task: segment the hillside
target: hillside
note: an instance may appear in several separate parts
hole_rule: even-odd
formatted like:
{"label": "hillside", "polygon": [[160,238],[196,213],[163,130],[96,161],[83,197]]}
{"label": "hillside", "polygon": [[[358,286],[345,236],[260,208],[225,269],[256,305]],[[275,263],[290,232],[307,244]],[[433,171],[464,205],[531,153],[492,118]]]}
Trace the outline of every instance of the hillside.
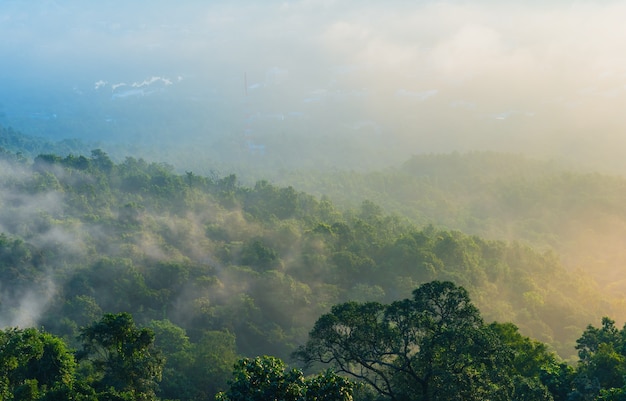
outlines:
{"label": "hillside", "polygon": [[434,279],[451,280],[467,289],[488,320],[511,321],[519,325],[524,334],[547,341],[566,357],[574,355],[573,342],[584,326],[604,315],[614,315],[615,298],[606,297],[585,273],[565,270],[554,252],[537,252],[520,243],[490,240],[432,226],[419,226],[385,212],[369,200],[353,210],[340,211],[329,201],[260,180],[253,188],[239,185],[235,176],[211,177],[174,173],[171,166],[129,158],[118,165],[98,149],[90,157],[40,155],[32,163],[5,152],[2,171],[0,225],[2,229],[2,322],[6,325],[41,325],[72,340],[78,328],[104,312],[131,312],[141,324],[165,318],[185,329],[194,340],[207,330],[225,330],[236,337],[238,352],[245,355],[268,353],[285,357],[305,339],[313,321],[333,304],[347,300],[378,300],[387,302],[407,296],[417,285]]}
{"label": "hillside", "polygon": [[538,250],[553,250],[569,271],[581,270],[592,276],[607,292],[621,299],[626,289],[622,274],[626,265],[626,213],[623,206],[626,202],[626,181],[623,177],[584,171],[579,168],[528,158],[520,155],[485,152],[475,152],[466,154],[428,155],[417,155],[398,167],[370,173],[338,171],[333,174],[292,173],[281,180],[309,193],[326,196],[341,208],[355,207],[364,200],[370,200],[381,206],[385,212],[404,216],[417,225],[432,224],[438,227],[457,230],[484,238],[522,242]]}

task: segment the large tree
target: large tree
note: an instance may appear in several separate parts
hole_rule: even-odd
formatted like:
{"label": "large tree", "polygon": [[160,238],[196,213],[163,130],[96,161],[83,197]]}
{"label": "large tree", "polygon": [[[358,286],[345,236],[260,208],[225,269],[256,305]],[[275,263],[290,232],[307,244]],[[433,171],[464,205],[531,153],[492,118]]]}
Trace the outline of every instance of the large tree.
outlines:
{"label": "large tree", "polygon": [[159,352],[154,347],[154,334],[152,330],[145,328],[137,328],[130,314],[126,313],[105,314],[101,320],[81,330],[82,349],[78,354],[79,360],[88,360],[93,370],[92,380],[94,388],[106,399],[120,399],[134,401],[144,401],[156,399],[155,392],[158,380],[160,380],[164,361]]}
{"label": "large tree", "polygon": [[514,384],[504,368],[511,360],[509,349],[503,345],[494,331],[484,325],[478,310],[471,302],[466,290],[449,282],[434,281],[421,286],[413,292],[413,298],[395,302],[389,305],[350,302],[334,306],[330,312],[319,319],[311,332],[309,342],[295,353],[297,357],[308,364],[316,362],[329,363],[339,372],[344,372],[369,384],[381,395],[392,400],[418,400],[429,401],[461,399],[465,400],[506,399],[512,393]]}

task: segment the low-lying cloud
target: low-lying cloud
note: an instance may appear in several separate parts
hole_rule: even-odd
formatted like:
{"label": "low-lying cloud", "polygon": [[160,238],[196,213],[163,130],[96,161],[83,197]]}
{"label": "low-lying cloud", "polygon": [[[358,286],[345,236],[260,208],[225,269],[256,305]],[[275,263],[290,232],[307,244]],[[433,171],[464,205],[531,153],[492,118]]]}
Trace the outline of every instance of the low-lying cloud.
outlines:
{"label": "low-lying cloud", "polygon": [[[183,77],[194,88],[194,99],[203,94],[237,109],[245,96],[263,92],[263,105],[273,113],[307,113],[306,107],[321,103],[338,114],[318,112],[309,124],[334,123],[339,128],[354,121],[370,120],[384,127],[385,134],[404,140],[407,152],[489,149],[525,152],[548,156],[582,159],[591,164],[596,161],[626,170],[618,149],[626,143],[622,118],[626,84],[626,56],[619,48],[626,38],[626,5],[617,1],[562,1],[530,2],[454,1],[384,2],[341,0],[332,1],[206,2],[123,2],[89,3],[70,0],[34,4],[10,0],[0,5],[1,52],[8,55],[0,80],[16,75],[29,82],[83,81],[81,89],[122,91],[129,96],[153,85],[172,86]],[[240,121],[230,121],[231,127],[219,126],[220,131],[232,131]],[[323,92],[333,96],[311,96]],[[209,106],[206,118],[212,118]]]}

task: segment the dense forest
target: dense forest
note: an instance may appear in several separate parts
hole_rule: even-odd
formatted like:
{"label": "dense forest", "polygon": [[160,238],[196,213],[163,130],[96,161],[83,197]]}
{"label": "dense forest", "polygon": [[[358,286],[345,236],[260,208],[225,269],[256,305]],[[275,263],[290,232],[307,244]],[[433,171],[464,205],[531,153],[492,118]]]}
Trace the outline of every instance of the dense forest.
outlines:
{"label": "dense forest", "polygon": [[626,262],[623,251],[626,244],[626,217],[622,206],[626,200],[626,181],[620,176],[585,171],[578,167],[555,162],[537,160],[519,155],[488,152],[466,153],[416,155],[398,167],[373,172],[339,171],[330,174],[324,173],[306,174],[293,172],[277,181],[284,185],[289,184],[308,193],[327,196],[340,208],[354,207],[356,202],[370,200],[381,206],[385,212],[398,214],[419,225],[434,223],[438,226],[478,235],[483,238],[520,241],[540,250],[553,249],[568,270],[580,269],[592,275],[605,290],[619,296],[626,288],[620,273]]}
{"label": "dense forest", "polygon": [[[620,396],[626,365],[625,336],[608,317],[596,328],[604,315],[623,321],[623,301],[618,291],[609,291],[588,265],[571,263],[572,257],[585,251],[572,232],[593,220],[610,234],[623,227],[618,203],[624,198],[626,179],[571,171],[506,155],[482,154],[414,157],[401,170],[367,174],[336,173],[323,182],[327,185],[335,178],[336,190],[314,195],[296,189],[306,184],[282,185],[262,180],[248,186],[234,175],[177,172],[173,166],[130,157],[115,162],[105,151],[40,153],[32,157],[13,146],[0,154],[0,316],[3,344],[23,344],[24,354],[2,354],[5,399],[69,399],[133,399],[207,400],[222,390],[221,399],[238,399],[233,389],[250,382],[255,374],[272,373],[275,380],[302,383],[297,396],[321,399],[320,383],[326,383],[343,397],[359,399],[449,399],[429,393],[449,379],[435,379],[427,391],[407,385],[423,375],[422,355],[386,353],[406,362],[413,378],[371,365],[368,375],[357,376],[350,369],[362,362],[346,353],[386,352],[377,345],[404,342],[412,350],[425,347],[420,341],[453,337],[466,344],[483,341],[494,349],[487,356],[460,343],[438,344],[436,371],[450,371],[445,350],[456,350],[481,366],[469,368],[485,389],[502,389],[493,399],[582,399]],[[450,298],[469,306],[459,326],[443,324],[454,332],[439,332],[442,317],[422,316],[425,290],[430,288],[429,299]],[[365,333],[340,344],[354,344],[354,348],[331,347],[328,321],[350,330],[338,333]],[[65,376],[45,377],[44,358],[59,358],[67,363]],[[525,385],[535,397],[511,396]],[[364,199],[355,206],[338,197],[342,193],[349,197]],[[412,337],[404,338],[396,331],[403,321]],[[483,376],[490,365],[503,377]],[[472,391],[460,384],[450,392]],[[520,358],[514,372],[509,358]],[[327,351],[347,352],[327,358]],[[470,373],[462,369],[455,383]],[[321,188],[312,174],[309,184]],[[305,370],[289,370],[283,362]],[[619,262],[619,254],[606,254]],[[578,254],[561,254],[566,248]]]}

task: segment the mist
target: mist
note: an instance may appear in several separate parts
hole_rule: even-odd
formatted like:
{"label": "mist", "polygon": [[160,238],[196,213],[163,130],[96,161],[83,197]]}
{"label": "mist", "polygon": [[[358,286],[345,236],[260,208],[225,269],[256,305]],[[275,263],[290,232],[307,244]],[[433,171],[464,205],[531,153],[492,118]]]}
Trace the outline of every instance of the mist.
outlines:
{"label": "mist", "polygon": [[39,2],[3,1],[0,5],[0,52],[3,62],[0,72],[0,124],[51,139],[77,138],[103,144],[113,156],[138,155],[171,162],[178,168],[206,173],[209,165],[231,169],[250,164],[268,169],[325,167],[376,168],[401,161],[416,153],[480,150],[513,151],[548,158],[568,160],[596,168],[622,172],[626,170],[620,149],[625,143],[621,119],[626,81],[626,56],[618,50],[626,37],[626,5],[616,1],[491,2],[487,1],[407,2],[336,1],[204,2],[131,2],[112,1],[93,3],[60,0]]}

